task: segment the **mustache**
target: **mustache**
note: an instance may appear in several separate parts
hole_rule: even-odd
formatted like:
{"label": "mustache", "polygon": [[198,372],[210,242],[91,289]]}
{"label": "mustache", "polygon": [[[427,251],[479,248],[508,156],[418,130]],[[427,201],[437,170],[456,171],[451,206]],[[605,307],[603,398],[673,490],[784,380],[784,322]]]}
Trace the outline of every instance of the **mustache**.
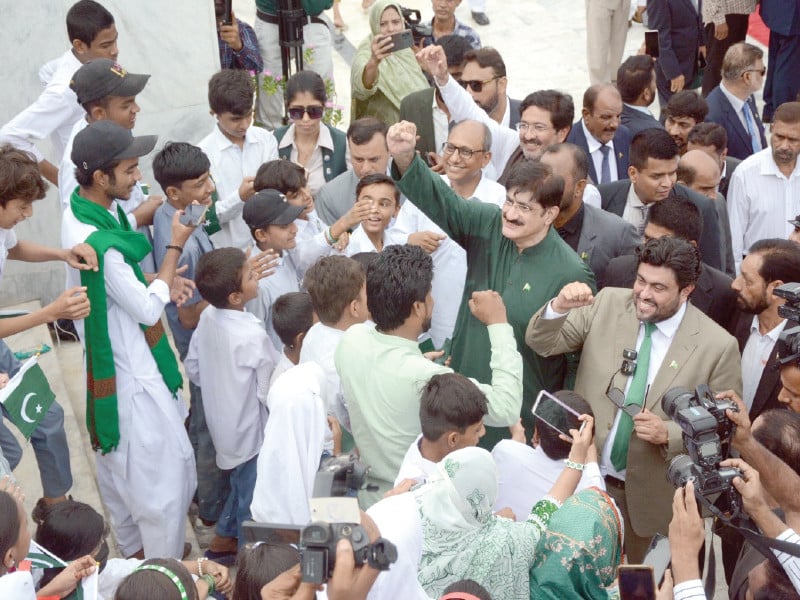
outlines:
{"label": "mustache", "polygon": [[524,224],[521,221],[517,220],[511,220],[507,218],[505,220],[510,224],[521,226]]}

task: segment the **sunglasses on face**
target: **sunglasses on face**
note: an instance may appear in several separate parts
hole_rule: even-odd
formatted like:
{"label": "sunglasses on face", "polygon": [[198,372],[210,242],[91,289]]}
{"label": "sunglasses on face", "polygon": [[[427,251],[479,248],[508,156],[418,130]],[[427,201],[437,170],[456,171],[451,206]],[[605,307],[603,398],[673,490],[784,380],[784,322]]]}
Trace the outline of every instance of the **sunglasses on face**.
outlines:
{"label": "sunglasses on face", "polygon": [[470,88],[476,93],[481,93],[484,85],[485,85],[499,78],[497,77],[493,77],[489,79],[484,81],[476,80],[462,80],[458,83],[465,89]]}
{"label": "sunglasses on face", "polygon": [[320,106],[295,106],[289,107],[288,111],[289,117],[293,120],[302,120],[304,114],[308,114],[309,118],[313,120],[322,118],[324,111],[324,107]]}

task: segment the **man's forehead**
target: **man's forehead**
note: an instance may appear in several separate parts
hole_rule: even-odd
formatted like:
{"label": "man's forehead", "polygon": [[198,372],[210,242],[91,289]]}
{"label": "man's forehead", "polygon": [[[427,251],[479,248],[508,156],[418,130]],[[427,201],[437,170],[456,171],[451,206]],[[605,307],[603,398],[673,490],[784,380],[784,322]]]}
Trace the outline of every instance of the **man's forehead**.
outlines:
{"label": "man's forehead", "polygon": [[663,265],[657,266],[642,262],[638,265],[637,275],[650,285],[659,284],[668,286],[673,285],[677,285],[677,277],[672,269]]}
{"label": "man's forehead", "polygon": [[477,146],[481,146],[483,139],[483,126],[476,122],[461,122],[452,129],[448,136],[448,142],[458,145],[464,143]]}
{"label": "man's forehead", "polygon": [[550,111],[535,105],[530,105],[521,114],[521,120],[529,123],[540,122],[548,125],[552,125],[552,115]]}
{"label": "man's forehead", "polygon": [[521,187],[512,187],[507,190],[507,197],[516,201],[531,204],[535,202],[534,194],[532,190],[528,190]]}
{"label": "man's forehead", "polygon": [[800,368],[794,363],[789,363],[789,364],[782,366],[780,370],[780,379],[783,386],[785,388],[794,395],[800,395]]}

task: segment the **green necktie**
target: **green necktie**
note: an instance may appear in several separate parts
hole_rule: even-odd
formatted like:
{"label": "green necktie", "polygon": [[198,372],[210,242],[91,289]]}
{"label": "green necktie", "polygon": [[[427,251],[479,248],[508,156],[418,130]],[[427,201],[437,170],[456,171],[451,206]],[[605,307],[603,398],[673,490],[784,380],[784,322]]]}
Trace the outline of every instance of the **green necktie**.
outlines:
{"label": "green necktie", "polygon": [[[634,404],[640,406],[644,403],[647,384],[651,346],[651,336],[655,327],[654,323],[644,323],[645,330],[644,337],[638,353],[639,358],[633,378],[626,398],[625,405]],[[627,463],[627,455],[631,434],[633,430],[633,419],[623,410],[620,417],[611,453],[611,462],[617,471],[625,470]]]}

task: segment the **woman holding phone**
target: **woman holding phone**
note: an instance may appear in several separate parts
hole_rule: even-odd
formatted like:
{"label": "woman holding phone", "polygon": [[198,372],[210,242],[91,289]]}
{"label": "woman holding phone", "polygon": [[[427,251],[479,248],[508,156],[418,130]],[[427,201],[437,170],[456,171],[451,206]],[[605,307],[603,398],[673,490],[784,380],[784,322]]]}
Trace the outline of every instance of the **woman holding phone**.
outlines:
{"label": "woman holding phone", "polygon": [[402,33],[405,27],[400,4],[392,0],[380,0],[372,6],[369,18],[371,33],[360,45],[352,64],[351,75],[352,99],[351,121],[366,116],[373,116],[389,125],[398,122],[400,101],[408,94],[429,87],[428,82],[416,60],[413,49],[405,46],[404,40],[392,35]]}

